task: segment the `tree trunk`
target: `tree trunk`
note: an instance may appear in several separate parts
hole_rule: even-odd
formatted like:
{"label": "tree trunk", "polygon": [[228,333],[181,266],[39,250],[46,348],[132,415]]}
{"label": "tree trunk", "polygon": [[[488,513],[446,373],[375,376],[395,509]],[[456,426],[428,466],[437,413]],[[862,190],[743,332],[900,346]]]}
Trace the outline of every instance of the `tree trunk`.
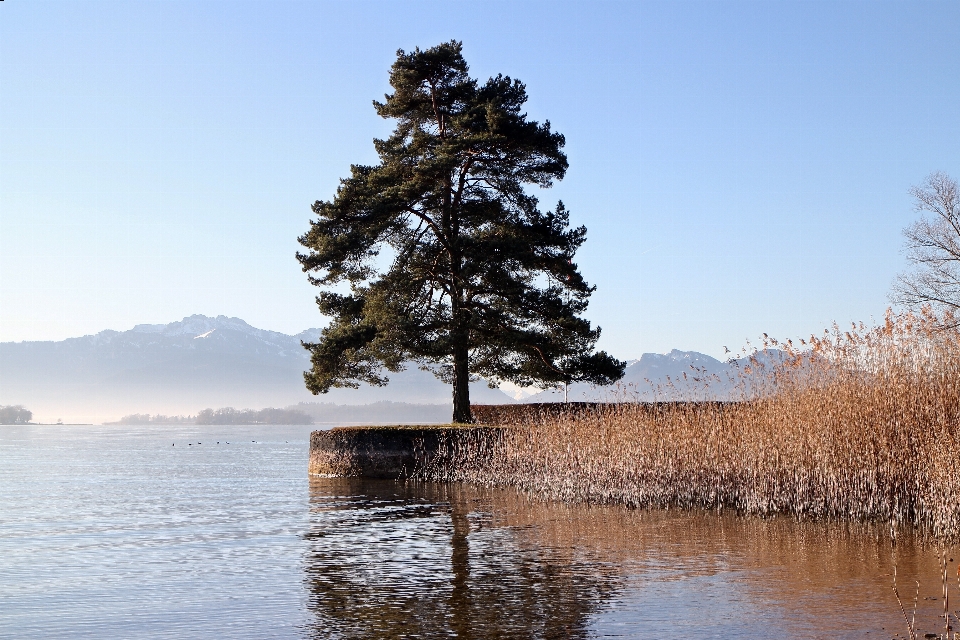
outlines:
{"label": "tree trunk", "polygon": [[[451,335],[453,343],[453,362],[454,368],[453,391],[453,413],[452,422],[457,423],[472,424],[473,420],[470,408],[469,387],[469,333],[467,321],[468,314],[463,310],[463,294],[460,281],[461,256],[456,242],[451,242],[453,249],[451,253]],[[452,237],[456,238],[459,230],[456,218],[452,216]]]}
{"label": "tree trunk", "polygon": [[469,388],[468,350],[465,344],[454,346],[454,369],[453,392],[453,422],[469,424],[473,422],[470,405]]}

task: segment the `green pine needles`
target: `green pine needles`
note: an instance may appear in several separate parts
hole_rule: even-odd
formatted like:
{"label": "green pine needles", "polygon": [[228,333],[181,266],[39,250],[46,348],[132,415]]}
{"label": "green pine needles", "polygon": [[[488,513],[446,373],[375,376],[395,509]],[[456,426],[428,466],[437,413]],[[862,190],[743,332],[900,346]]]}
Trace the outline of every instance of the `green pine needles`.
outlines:
{"label": "green pine needles", "polygon": [[320,312],[333,318],[317,343],[303,344],[311,353],[312,369],[304,374],[307,388],[317,395],[335,387],[387,384],[383,371],[400,371],[406,362],[414,362],[453,385],[453,422],[472,423],[468,386],[471,377],[545,387],[579,381],[606,385],[623,377],[624,363],[593,349],[601,331],[581,317],[595,288],[586,283],[574,263],[575,252],[587,238],[585,227],[570,228],[568,212],[560,202],[553,211],[541,212],[526,186],[548,187],[563,177],[568,166],[563,136],[551,130],[549,122],[533,122],[521,110],[527,98],[524,84],[501,74],[481,85],[469,75],[459,42],[452,41],[426,50],[400,51],[389,75],[394,92],[374,104],[379,116],[397,121],[391,137],[374,141],[381,162],[374,166],[353,165],[331,201],[316,201],[310,230],[298,240],[308,251],[296,254],[311,282],[323,289],[317,299]]}

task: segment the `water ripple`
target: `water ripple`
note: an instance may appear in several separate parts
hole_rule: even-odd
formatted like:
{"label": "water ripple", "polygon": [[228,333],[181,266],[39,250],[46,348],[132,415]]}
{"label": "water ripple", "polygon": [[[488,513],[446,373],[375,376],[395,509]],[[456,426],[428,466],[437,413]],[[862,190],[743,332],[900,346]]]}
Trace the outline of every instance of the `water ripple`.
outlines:
{"label": "water ripple", "polygon": [[509,490],[306,476],[309,427],[25,427],[0,427],[0,637],[7,638],[661,638],[684,635],[706,638],[834,638],[891,637],[905,630],[890,588],[890,570],[895,561],[904,585],[921,579],[921,631],[936,631],[940,587],[934,553],[906,537],[893,549],[880,527],[739,518],[730,514],[642,511],[542,503]]}

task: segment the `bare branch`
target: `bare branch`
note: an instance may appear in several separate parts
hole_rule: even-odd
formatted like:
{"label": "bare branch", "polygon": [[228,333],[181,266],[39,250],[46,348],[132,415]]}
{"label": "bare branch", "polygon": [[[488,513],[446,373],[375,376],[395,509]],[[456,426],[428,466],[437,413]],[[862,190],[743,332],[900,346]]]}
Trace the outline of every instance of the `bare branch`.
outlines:
{"label": "bare branch", "polygon": [[941,309],[960,309],[960,192],[956,181],[943,173],[937,172],[927,177],[922,184],[911,188],[909,192],[914,198],[916,212],[934,214],[932,219],[924,217],[904,229],[906,258],[915,267],[912,271],[899,275],[893,287],[890,297],[892,302],[914,308],[928,305]]}

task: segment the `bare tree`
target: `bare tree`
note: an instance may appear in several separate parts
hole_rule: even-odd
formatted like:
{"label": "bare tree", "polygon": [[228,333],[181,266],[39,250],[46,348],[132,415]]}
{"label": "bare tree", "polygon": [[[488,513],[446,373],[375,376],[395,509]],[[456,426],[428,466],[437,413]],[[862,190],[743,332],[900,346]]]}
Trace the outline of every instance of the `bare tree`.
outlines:
{"label": "bare tree", "polygon": [[898,276],[890,296],[892,302],[914,308],[918,308],[929,305],[938,311],[948,312],[947,317],[955,317],[956,321],[949,321],[952,326],[960,326],[960,243],[960,193],[957,182],[941,171],[930,175],[919,185],[911,188],[910,193],[915,199],[915,210],[921,213],[921,218],[902,231],[906,239],[905,252],[908,259],[913,264],[913,269]]}

